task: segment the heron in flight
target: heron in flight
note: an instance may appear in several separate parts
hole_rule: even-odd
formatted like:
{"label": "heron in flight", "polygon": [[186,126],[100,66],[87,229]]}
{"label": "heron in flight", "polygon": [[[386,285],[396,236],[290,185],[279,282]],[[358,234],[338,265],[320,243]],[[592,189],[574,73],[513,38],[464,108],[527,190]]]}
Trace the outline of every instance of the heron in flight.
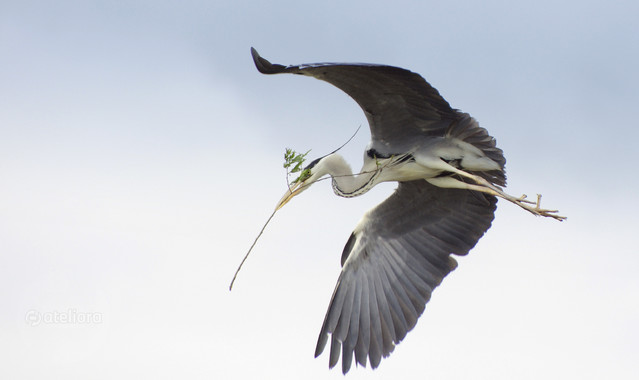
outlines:
{"label": "heron in flight", "polygon": [[458,264],[451,255],[466,255],[492,224],[498,196],[536,215],[562,220],[555,210],[541,209],[538,196],[536,202],[506,194],[502,189],[506,183],[504,154],[496,145],[495,139],[468,114],[452,108],[439,92],[416,73],[397,67],[369,64],[323,63],[288,66],[274,64],[263,58],[252,47],[251,52],[257,69],[264,74],[292,73],[313,77],[332,84],[353,98],[364,111],[370,127],[371,141],[365,151],[363,168],[355,175],[344,158],[334,152],[311,162],[306,168],[305,175],[292,185],[277,205],[278,209],[323,177],[331,175],[334,193],[345,198],[362,195],[381,182],[398,181],[398,187],[390,197],[364,215],[350,236],[341,255],[342,268],[316,345],[315,356],[319,356],[330,340],[329,368],[333,368],[342,356],[342,373],[349,372],[353,358],[361,365],[377,368],[382,358],[387,357],[415,325],[434,289]]}

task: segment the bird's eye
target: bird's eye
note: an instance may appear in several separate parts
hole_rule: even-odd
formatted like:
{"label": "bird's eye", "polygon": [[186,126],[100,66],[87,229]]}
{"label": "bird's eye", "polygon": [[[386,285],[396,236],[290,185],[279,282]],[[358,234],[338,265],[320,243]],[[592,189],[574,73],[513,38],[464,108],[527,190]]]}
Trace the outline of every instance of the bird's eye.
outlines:
{"label": "bird's eye", "polygon": [[300,176],[293,181],[294,184],[303,182],[308,179],[311,175],[311,169],[307,168],[301,172]]}
{"label": "bird's eye", "polygon": [[321,157],[314,160],[305,167],[301,172],[298,178],[293,181],[293,184],[298,183],[300,183],[308,179],[311,175],[311,169],[324,157]]}

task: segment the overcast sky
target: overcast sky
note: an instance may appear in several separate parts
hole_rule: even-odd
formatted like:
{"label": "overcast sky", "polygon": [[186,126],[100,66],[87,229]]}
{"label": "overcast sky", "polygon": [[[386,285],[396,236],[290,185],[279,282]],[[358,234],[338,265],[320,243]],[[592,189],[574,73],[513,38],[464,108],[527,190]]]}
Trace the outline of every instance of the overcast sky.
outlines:
{"label": "overcast sky", "polygon": [[637,375],[639,351],[638,153],[639,55],[639,4],[635,1],[323,1],[27,1],[0,1],[0,358],[1,379],[178,379],[342,379],[339,369],[328,371],[328,355],[313,359],[316,340],[338,275],[341,248],[362,214],[389,195],[395,184],[385,184],[358,199],[338,199],[326,180],[290,203],[276,215],[240,274],[233,292],[227,291],[233,272],[286,188],[283,155],[286,146],[319,157],[342,145],[361,124],[359,135],[342,151],[356,169],[369,136],[364,115],[352,99],[326,83],[298,76],[263,76],[254,69],[249,50],[252,45],[273,62],[287,64],[332,61],[385,63],[407,68],[424,76],[454,107],[470,113],[494,136],[506,155],[509,193],[543,194],[543,205],[560,209],[567,222],[538,218],[501,201],[491,229],[436,291],[416,327],[377,370],[353,368],[347,378],[386,379],[630,379]]}

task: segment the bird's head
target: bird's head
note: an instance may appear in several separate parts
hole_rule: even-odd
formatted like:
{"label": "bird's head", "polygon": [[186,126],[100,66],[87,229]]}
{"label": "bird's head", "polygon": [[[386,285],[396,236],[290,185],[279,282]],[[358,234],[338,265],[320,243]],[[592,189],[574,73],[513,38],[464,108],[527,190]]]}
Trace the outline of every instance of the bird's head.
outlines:
{"label": "bird's head", "polygon": [[307,189],[322,177],[328,173],[326,169],[326,160],[332,155],[328,155],[314,160],[302,170],[300,176],[290,184],[288,189],[276,206],[276,210],[280,209],[294,197]]}

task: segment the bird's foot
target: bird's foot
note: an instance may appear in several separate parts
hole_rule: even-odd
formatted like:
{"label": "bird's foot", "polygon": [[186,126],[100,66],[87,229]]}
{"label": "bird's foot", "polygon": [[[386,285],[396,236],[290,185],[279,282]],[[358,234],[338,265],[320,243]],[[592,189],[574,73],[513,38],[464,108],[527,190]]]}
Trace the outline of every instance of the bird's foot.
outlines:
{"label": "bird's foot", "polygon": [[557,220],[562,221],[566,219],[566,217],[558,215],[559,210],[553,210],[545,209],[541,208],[540,204],[541,200],[541,194],[537,194],[537,199],[535,203],[526,199],[526,195],[525,194],[518,198],[510,199],[509,200],[528,211],[535,215],[553,218]]}
{"label": "bird's foot", "polygon": [[514,203],[535,215],[553,218],[560,221],[567,219],[568,218],[556,214],[560,211],[556,210],[542,209],[540,206],[541,198],[541,194],[537,194],[537,201],[529,201],[526,194],[516,198],[507,194],[481,177],[477,176],[475,180],[478,184],[483,185],[496,192],[498,196],[501,196]]}
{"label": "bird's foot", "polygon": [[498,186],[494,185],[484,178],[480,176],[460,170],[451,166],[445,169],[472,180],[477,184],[472,184],[457,180],[450,177],[440,178],[432,178],[427,181],[440,187],[461,188],[478,191],[505,199],[538,216],[550,217],[560,221],[567,219],[566,217],[558,215],[558,210],[554,210],[544,209],[540,207],[541,195],[538,193],[536,202],[528,200],[525,194],[519,197],[515,197],[506,193]]}

